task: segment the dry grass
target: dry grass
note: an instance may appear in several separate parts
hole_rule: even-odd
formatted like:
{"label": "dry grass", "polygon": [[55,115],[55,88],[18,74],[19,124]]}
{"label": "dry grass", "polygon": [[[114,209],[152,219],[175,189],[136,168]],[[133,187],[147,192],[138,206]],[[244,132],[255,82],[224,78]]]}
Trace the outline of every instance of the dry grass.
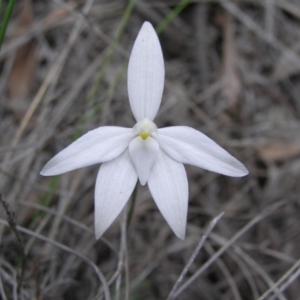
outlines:
{"label": "dry grass", "polygon": [[79,0],[69,1],[59,0],[37,1],[22,0],[17,3],[0,56],[0,183],[1,199],[0,222],[0,299],[73,300],[98,299],[199,299],[203,300],[300,299],[300,196],[300,8],[298,0],[216,1],[191,1],[160,34],[166,65],[166,85],[161,109],[156,121],[158,126],[187,125],[199,129],[219,143],[248,167],[250,175],[244,178],[231,178],[187,166],[190,191],[187,236],[184,241],[176,239],[155,205],[147,188],[138,188],[137,202],[129,230],[126,235],[126,212],[116,221],[99,241],[95,240],[93,230],[93,195],[95,180],[99,166],[94,166],[52,178],[41,177],[39,173],[46,161],[83,133],[98,126],[107,125],[133,126],[134,122],[128,104],[125,67],[135,38],[143,20],[149,20],[156,26],[167,16],[175,12],[179,1],[173,0],[138,1],[126,20],[126,1]]}

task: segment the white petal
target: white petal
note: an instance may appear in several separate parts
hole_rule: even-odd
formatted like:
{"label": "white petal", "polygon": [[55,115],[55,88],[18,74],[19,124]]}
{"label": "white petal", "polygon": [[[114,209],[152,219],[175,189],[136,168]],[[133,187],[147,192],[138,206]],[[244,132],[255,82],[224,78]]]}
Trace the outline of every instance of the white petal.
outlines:
{"label": "white petal", "polygon": [[247,175],[248,171],[243,164],[236,159],[212,140],[202,133],[192,128],[184,126],[176,126],[174,127],[170,127],[159,129],[157,134],[155,137],[158,141],[161,148],[174,159],[180,162],[197,166],[207,170],[234,177],[239,177]]}
{"label": "white petal", "polygon": [[160,105],[163,91],[165,74],[163,56],[159,40],[155,31],[151,24],[149,22],[145,22],[142,27],[137,37],[133,47],[129,62],[128,71],[128,87],[129,99],[132,111],[136,120],[139,121],[147,117],[152,122],[156,115]]}
{"label": "white petal", "polygon": [[138,175],[141,185],[145,185],[147,183],[149,175],[159,151],[159,146],[156,140],[150,137],[144,140],[138,136],[130,142],[129,149],[130,155]]}
{"label": "white petal", "polygon": [[41,172],[41,175],[50,176],[61,174],[73,170],[98,163],[108,161],[113,159],[120,155],[126,148],[129,144],[132,138],[132,129],[112,126],[106,126],[104,127],[100,127],[85,134],[55,156],[47,163]]}
{"label": "white petal", "polygon": [[119,214],[127,202],[132,193],[137,181],[137,175],[129,155],[128,150],[127,150],[114,160],[102,164],[99,171],[97,178],[95,192],[95,230],[96,238],[98,239],[112,223]]}
{"label": "white petal", "polygon": [[188,185],[186,173],[183,164],[174,160],[162,151],[158,151],[160,152],[149,176],[148,185],[151,193],[160,211],[174,232],[179,238],[184,239],[187,219],[188,195]]}

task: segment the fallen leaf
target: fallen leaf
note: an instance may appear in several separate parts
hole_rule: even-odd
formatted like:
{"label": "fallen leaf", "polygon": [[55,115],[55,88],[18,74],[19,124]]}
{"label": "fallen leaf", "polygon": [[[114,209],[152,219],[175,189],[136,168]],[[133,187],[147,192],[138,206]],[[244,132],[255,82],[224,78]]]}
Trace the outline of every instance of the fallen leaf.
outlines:
{"label": "fallen leaf", "polygon": [[[33,81],[33,77],[35,69],[36,63],[36,43],[34,40],[30,40],[30,41],[20,47],[19,48],[16,53],[11,71],[8,78],[7,88],[7,92],[8,96],[11,101],[11,106],[17,114],[24,112],[28,106],[27,99],[30,93]],[[24,0],[22,9],[18,17],[18,25],[16,31],[20,30],[21,27],[23,31],[24,30],[30,27],[32,23],[32,0]]]}
{"label": "fallen leaf", "polygon": [[299,155],[300,155],[300,142],[294,143],[288,143],[281,141],[280,142],[276,142],[261,146],[261,147],[258,151],[258,155],[263,161],[270,162],[275,162],[293,158]]}

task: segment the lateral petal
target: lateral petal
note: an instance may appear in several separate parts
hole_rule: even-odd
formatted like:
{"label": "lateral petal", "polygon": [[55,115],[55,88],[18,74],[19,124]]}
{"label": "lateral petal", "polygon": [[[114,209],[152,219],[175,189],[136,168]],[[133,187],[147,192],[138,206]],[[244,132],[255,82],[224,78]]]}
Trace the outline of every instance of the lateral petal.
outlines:
{"label": "lateral petal", "polygon": [[174,160],[162,151],[159,151],[156,161],[153,167],[148,180],[148,185],[151,193],[160,211],[174,232],[180,239],[184,239],[187,219],[188,197],[188,185],[186,173],[183,164]]}
{"label": "lateral petal", "polygon": [[130,158],[128,150],[126,150],[118,157],[108,162],[102,163],[96,180],[95,197],[95,232],[97,240],[101,236],[111,224],[119,214],[127,202],[132,193],[137,181],[137,175]]}
{"label": "lateral petal", "polygon": [[182,126],[176,126],[172,127],[168,127],[160,129],[155,137],[158,141],[161,148],[170,156],[177,161],[188,164],[197,166],[207,170],[234,177],[239,177],[247,175],[248,171],[245,166],[207,136],[200,132],[190,127]]}
{"label": "lateral petal", "polygon": [[41,175],[50,176],[61,174],[73,170],[87,166],[111,160],[120,155],[128,146],[132,138],[132,129],[112,126],[106,126],[104,127],[100,127],[85,134],[55,156],[45,165],[41,172]]}
{"label": "lateral petal", "polygon": [[159,150],[159,146],[156,140],[150,137],[146,138],[145,140],[138,136],[131,141],[129,146],[129,150],[131,158],[137,172],[140,182],[143,186],[147,183],[149,175],[154,163],[157,156]]}
{"label": "lateral petal", "polygon": [[135,41],[130,57],[128,69],[128,89],[130,105],[134,116],[137,121],[147,118],[152,121],[155,117],[160,106],[164,85],[164,79],[165,73],[163,56],[159,40],[155,31],[151,24],[145,21]]}

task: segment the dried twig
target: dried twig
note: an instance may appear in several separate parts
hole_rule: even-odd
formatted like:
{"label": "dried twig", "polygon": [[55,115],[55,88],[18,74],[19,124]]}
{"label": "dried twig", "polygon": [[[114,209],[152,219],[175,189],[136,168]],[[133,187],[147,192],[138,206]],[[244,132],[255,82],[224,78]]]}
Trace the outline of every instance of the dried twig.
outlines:
{"label": "dried twig", "polygon": [[18,295],[20,295],[22,286],[23,285],[24,275],[26,269],[27,259],[27,255],[26,255],[24,246],[23,241],[19,233],[18,227],[15,222],[14,217],[14,213],[11,211],[9,206],[3,198],[2,194],[0,194],[0,202],[4,208],[8,218],[8,223],[10,227],[13,231],[15,235],[17,240],[18,248],[21,259],[21,270],[19,275],[18,273],[18,282],[17,291]]}
{"label": "dried twig", "polygon": [[[106,279],[100,270],[95,264],[94,262],[89,259],[89,258],[65,245],[47,238],[42,235],[25,228],[20,226],[15,226],[16,230],[17,230],[26,234],[34,237],[37,239],[47,242],[60,249],[78,257],[88,264],[90,266],[91,266],[97,275],[101,283],[102,283],[105,297],[105,300],[110,300],[110,295],[109,290]],[[7,226],[8,226],[8,222],[4,221],[5,220],[0,219],[0,224]]]}
{"label": "dried twig", "polygon": [[182,281],[183,280],[192,264],[204,245],[211,232],[222,217],[224,214],[223,212],[220,214],[211,221],[209,225],[201,239],[197,246],[193,252],[183,270],[175,284],[172,289],[167,299],[168,300],[170,300],[174,299],[177,290]]}
{"label": "dried twig", "polygon": [[199,270],[180,287],[175,294],[174,297],[176,297],[181,293],[196,279],[219,257],[230,247],[243,235],[251,228],[256,224],[281,207],[286,204],[285,200],[280,202],[274,204],[274,205],[266,207],[263,211],[254,218],[248,223],[240,230],[220,249],[203,265],[202,266]]}

